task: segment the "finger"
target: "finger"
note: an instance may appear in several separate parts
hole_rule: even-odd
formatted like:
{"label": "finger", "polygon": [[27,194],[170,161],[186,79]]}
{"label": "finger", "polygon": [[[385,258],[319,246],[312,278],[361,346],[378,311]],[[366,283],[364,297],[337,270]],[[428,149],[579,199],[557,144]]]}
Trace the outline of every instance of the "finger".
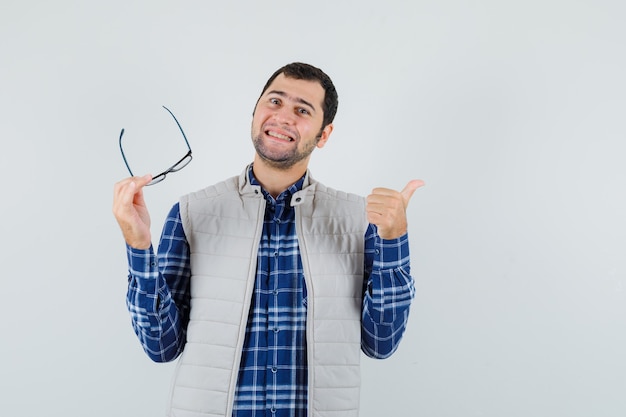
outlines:
{"label": "finger", "polygon": [[425,184],[426,183],[422,180],[416,179],[408,182],[408,183],[401,192],[405,205],[408,205],[409,200],[417,189],[424,186]]}
{"label": "finger", "polygon": [[135,176],[126,178],[116,183],[114,188],[116,192],[126,187],[130,184],[133,183],[140,187],[144,186],[150,182],[152,178],[151,174],[147,174],[141,177]]}
{"label": "finger", "polygon": [[141,177],[130,177],[116,183],[114,189],[114,209],[117,207],[126,207],[133,204],[136,198],[141,198],[142,191],[143,187],[151,181],[152,176],[148,174]]}
{"label": "finger", "polygon": [[380,187],[378,187],[372,189],[371,194],[373,196],[390,196],[397,195],[397,191],[392,189]]}
{"label": "finger", "polygon": [[135,181],[136,186],[142,188],[152,180],[152,175],[150,174],[146,174],[140,177],[133,177],[134,183]]}
{"label": "finger", "polygon": [[136,194],[142,192],[142,189],[151,181],[152,177],[149,173],[141,177],[131,177],[126,185],[127,185],[128,191],[131,195],[131,197]]}
{"label": "finger", "polygon": [[371,212],[367,212],[367,219],[369,223],[377,225],[380,225],[383,219],[383,217],[381,213],[375,212],[369,211]]}
{"label": "finger", "polygon": [[143,189],[152,179],[152,177],[149,173],[141,177],[133,177],[129,185],[131,192],[134,196],[143,196]]}
{"label": "finger", "polygon": [[368,213],[382,215],[385,211],[386,206],[382,204],[376,204],[368,203],[366,206],[366,212]]}

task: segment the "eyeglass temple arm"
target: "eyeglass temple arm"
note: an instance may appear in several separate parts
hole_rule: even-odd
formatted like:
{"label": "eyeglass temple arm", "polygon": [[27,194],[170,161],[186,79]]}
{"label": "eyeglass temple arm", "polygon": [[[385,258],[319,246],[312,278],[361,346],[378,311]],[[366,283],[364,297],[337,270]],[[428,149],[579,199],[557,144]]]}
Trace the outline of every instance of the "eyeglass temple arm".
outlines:
{"label": "eyeglass temple arm", "polygon": [[131,176],[134,176],[125,156],[125,154],[122,147],[122,139],[124,132],[124,128],[122,128],[121,131],[119,139],[119,145],[121,154],[123,158],[123,160]]}
{"label": "eyeglass temple arm", "polygon": [[177,119],[174,115],[166,106],[161,106],[166,110],[167,110],[174,119],[181,132],[189,150],[191,153],[191,148],[184,132],[180,124]]}

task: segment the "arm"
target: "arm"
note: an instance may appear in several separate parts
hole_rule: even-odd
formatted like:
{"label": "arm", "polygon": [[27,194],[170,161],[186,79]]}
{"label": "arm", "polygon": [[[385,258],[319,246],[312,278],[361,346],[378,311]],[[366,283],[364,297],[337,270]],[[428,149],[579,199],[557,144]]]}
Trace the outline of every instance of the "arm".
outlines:
{"label": "arm", "polygon": [[409,246],[407,234],[395,239],[382,239],[378,234],[375,226],[370,224],[365,237],[365,286],[362,316],[362,336],[361,344],[363,352],[370,357],[381,359],[386,358],[395,352],[405,331],[411,302],[414,297],[414,281],[410,274]]}
{"label": "arm", "polygon": [[370,223],[365,238],[365,285],[362,318],[362,351],[369,356],[382,359],[390,356],[397,348],[406,327],[410,304],[414,296],[414,283],[410,273],[410,262],[407,229],[406,208],[415,190],[425,184],[420,180],[411,180],[401,192],[383,188],[375,188],[367,198],[366,211]]}
{"label": "arm", "polygon": [[131,318],[133,328],[147,355],[156,362],[165,362],[173,360],[181,354],[185,344],[185,337],[189,314],[189,281],[190,273],[188,244],[181,223],[178,203],[169,213],[164,226],[157,255],[155,255],[152,247],[145,249],[137,249],[127,245],[129,268],[129,282],[126,302]]}
{"label": "arm", "polygon": [[127,304],[135,331],[144,349],[151,359],[161,362],[172,360],[178,356],[184,347],[189,305],[189,278],[190,274],[188,246],[180,220],[178,204],[173,207],[164,227],[157,257],[153,252],[150,229],[150,218],[143,195],[143,189],[152,179],[151,174],[140,177],[130,177],[116,183],[114,188],[113,213],[119,225],[127,245],[129,268],[129,283],[127,295]]}

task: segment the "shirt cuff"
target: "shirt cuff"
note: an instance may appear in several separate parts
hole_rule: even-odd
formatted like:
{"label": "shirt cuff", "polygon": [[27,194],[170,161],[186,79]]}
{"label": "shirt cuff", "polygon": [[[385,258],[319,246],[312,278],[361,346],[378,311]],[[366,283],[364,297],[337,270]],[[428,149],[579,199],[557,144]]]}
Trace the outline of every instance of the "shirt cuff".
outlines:
{"label": "shirt cuff", "polygon": [[127,255],[130,274],[134,277],[140,279],[147,279],[154,278],[155,272],[158,276],[158,262],[152,246],[147,249],[137,249],[132,247],[127,244]]}
{"label": "shirt cuff", "polygon": [[390,270],[409,265],[410,264],[408,232],[398,238],[390,239],[385,239],[378,237],[375,242],[375,248],[374,265],[381,270]]}

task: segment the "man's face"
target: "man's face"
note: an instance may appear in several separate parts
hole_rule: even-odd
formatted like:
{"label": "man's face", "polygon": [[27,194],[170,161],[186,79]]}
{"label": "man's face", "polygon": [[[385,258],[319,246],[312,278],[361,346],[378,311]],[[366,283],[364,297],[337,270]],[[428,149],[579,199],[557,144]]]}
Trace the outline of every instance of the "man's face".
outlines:
{"label": "man's face", "polygon": [[263,161],[276,168],[288,169],[299,163],[306,165],[315,147],[323,147],[332,129],[332,124],[328,125],[320,132],[323,121],[323,114],[322,105],[325,93],[323,88],[318,81],[301,80],[286,77],[281,73],[270,85],[259,99],[253,115],[252,126],[252,138],[257,154]]}

